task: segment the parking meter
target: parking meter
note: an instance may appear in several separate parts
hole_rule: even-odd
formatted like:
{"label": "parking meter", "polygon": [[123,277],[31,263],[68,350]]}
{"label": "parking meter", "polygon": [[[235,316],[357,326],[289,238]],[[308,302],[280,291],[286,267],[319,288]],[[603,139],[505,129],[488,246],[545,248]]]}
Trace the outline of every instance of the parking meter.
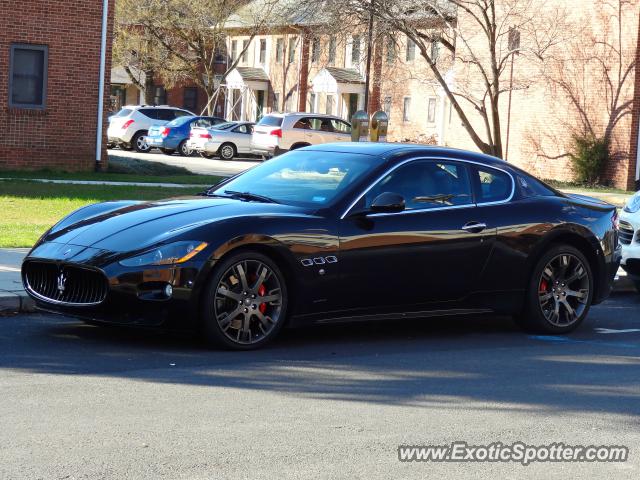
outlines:
{"label": "parking meter", "polygon": [[369,116],[366,111],[360,110],[355,113],[351,119],[352,129],[351,128],[352,140],[354,142],[367,142],[369,138]]}
{"label": "parking meter", "polygon": [[387,142],[388,116],[385,112],[381,111],[376,111],[372,116],[371,122],[370,137],[371,142]]}

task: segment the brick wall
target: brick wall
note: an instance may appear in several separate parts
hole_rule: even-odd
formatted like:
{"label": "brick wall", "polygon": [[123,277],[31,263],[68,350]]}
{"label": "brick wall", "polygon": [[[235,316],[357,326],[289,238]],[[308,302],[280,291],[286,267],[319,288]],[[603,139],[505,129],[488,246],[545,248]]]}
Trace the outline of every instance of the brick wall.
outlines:
{"label": "brick wall", "polygon": [[[102,1],[69,0],[64,2],[49,0],[23,0],[18,4],[11,0],[0,0],[0,102],[0,169],[31,169],[50,168],[73,171],[94,169],[95,162],[100,56],[102,25]],[[43,111],[9,108],[9,67],[10,51],[12,43],[24,43],[48,46],[48,74],[46,107]],[[110,14],[107,42],[107,59],[104,98],[108,100],[113,21],[114,0],[110,0]],[[102,159],[105,166],[107,159],[106,150],[103,145]],[[106,110],[102,144],[106,141]]]}

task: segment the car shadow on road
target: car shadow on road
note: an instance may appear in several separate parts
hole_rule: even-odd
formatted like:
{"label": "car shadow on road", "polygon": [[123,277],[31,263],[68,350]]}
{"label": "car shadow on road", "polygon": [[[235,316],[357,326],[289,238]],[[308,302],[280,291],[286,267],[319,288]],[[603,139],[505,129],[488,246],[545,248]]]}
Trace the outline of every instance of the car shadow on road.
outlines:
{"label": "car shadow on road", "polygon": [[74,320],[41,315],[5,318],[0,333],[0,368],[35,373],[74,375],[101,375],[138,381],[194,385],[211,388],[272,391],[302,397],[402,405],[416,407],[548,411],[589,411],[640,415],[640,347],[637,341],[628,345],[590,340],[595,326],[589,322],[565,340],[547,341],[522,333],[509,318],[489,316],[368,323],[287,330],[268,348],[247,353],[207,349],[198,339],[186,334],[166,333],[89,326]]}

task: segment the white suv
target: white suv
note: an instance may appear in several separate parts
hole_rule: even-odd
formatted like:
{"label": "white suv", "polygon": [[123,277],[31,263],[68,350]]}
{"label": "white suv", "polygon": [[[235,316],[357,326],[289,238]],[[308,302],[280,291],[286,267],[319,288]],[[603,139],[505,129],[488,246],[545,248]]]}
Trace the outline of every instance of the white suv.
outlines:
{"label": "white suv", "polygon": [[264,116],[256,125],[252,136],[252,153],[269,157],[291,150],[310,145],[335,142],[346,142],[351,141],[351,125],[340,118],[328,115],[309,113],[275,113]]}
{"label": "white suv", "polygon": [[623,268],[634,282],[638,291],[640,292],[640,190],[629,200],[620,214],[619,219],[619,237],[622,248],[622,259],[621,264]]}
{"label": "white suv", "polygon": [[179,117],[195,115],[187,110],[166,106],[143,106],[124,106],[118,113],[111,117],[107,133],[109,145],[117,145],[124,149],[129,149],[133,148],[139,152],[148,152],[151,148],[146,142],[145,138],[151,125],[163,125]]}

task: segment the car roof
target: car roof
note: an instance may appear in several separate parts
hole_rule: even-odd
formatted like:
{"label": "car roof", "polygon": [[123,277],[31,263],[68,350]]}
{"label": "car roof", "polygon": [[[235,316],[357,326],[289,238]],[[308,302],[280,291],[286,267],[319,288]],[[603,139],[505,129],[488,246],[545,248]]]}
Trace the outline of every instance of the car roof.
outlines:
{"label": "car roof", "polygon": [[121,108],[123,108],[135,110],[143,108],[157,108],[168,109],[186,111],[188,112],[188,110],[179,107],[175,107],[167,105],[126,105]]}
{"label": "car roof", "polygon": [[273,112],[275,113],[270,113],[264,116],[272,116],[285,118],[286,117],[316,117],[323,118],[340,119],[340,117],[328,114],[317,113],[303,112],[293,112],[281,113]]}
{"label": "car roof", "polygon": [[426,156],[432,156],[473,161],[491,166],[502,167],[510,165],[504,160],[481,153],[447,147],[404,143],[351,142],[345,142],[343,143],[336,143],[320,144],[304,147],[304,150],[308,150],[341,153],[355,153],[376,156],[384,156],[390,158],[425,155]]}

